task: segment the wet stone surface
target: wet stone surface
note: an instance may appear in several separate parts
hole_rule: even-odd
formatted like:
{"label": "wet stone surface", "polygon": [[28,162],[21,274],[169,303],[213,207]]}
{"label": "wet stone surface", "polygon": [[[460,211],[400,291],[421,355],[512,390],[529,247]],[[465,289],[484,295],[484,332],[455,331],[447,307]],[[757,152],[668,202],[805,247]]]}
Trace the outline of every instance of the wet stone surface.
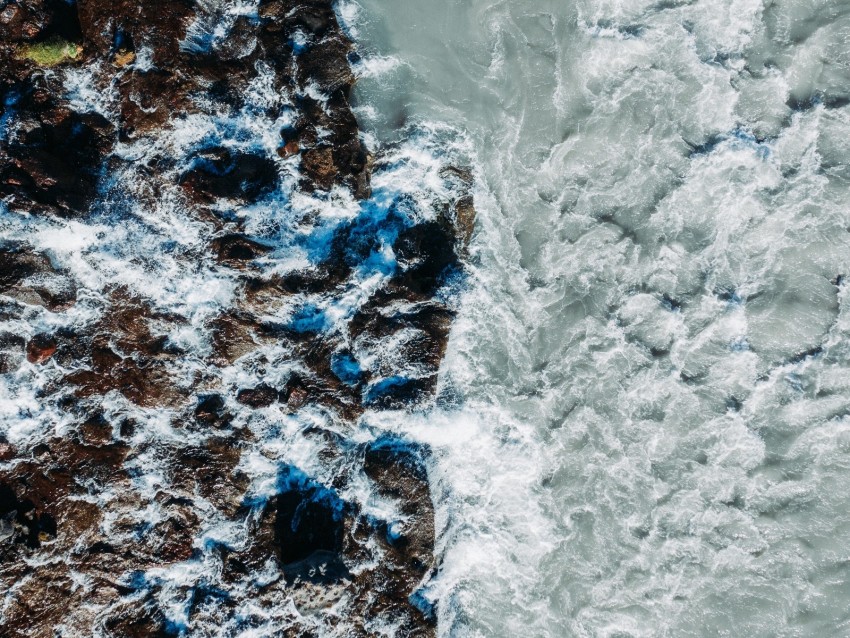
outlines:
{"label": "wet stone surface", "polygon": [[373,426],[370,418],[383,410],[426,410],[434,398],[473,222],[472,178],[464,168],[400,161],[405,148],[367,149],[350,105],[353,45],[329,0],[260,0],[237,9],[225,1],[0,0],[0,399],[0,460],[0,635],[7,636],[100,635],[117,637],[199,635],[314,636],[433,636],[434,612],[422,593],[435,569],[435,525],[427,474],[428,448]]}

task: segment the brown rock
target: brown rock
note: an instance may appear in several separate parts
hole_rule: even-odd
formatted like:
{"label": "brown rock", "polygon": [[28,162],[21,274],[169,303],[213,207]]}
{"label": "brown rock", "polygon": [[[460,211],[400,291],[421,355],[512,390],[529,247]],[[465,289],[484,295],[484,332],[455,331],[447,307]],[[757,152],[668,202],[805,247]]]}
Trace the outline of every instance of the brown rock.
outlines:
{"label": "brown rock", "polygon": [[53,311],[59,311],[65,309],[74,303],[76,296],[76,288],[71,280],[63,273],[54,268],[50,260],[46,255],[36,252],[29,246],[20,242],[0,241],[0,292],[13,297],[24,303],[42,305]]}
{"label": "brown rock", "polygon": [[244,267],[245,263],[255,259],[272,250],[267,246],[240,234],[229,234],[222,237],[217,238],[211,242],[211,248],[215,252],[218,261],[225,264],[236,267]]}
{"label": "brown rock", "polygon": [[15,457],[15,452],[14,448],[10,443],[6,442],[0,442],[0,461],[6,461],[10,460]]}
{"label": "brown rock", "polygon": [[289,394],[287,401],[288,406],[292,409],[298,409],[304,405],[305,405],[309,397],[308,392],[303,388],[295,386]]}
{"label": "brown rock", "polygon": [[298,154],[300,151],[300,147],[297,141],[293,140],[286,143],[283,147],[279,148],[277,152],[280,156],[284,158],[288,158]]}
{"label": "brown rock", "polygon": [[278,397],[278,391],[266,384],[262,384],[252,389],[243,389],[239,391],[236,398],[239,403],[255,408],[260,408],[269,406],[276,402]]}
{"label": "brown rock", "polygon": [[46,334],[37,334],[27,344],[27,360],[31,363],[40,364],[51,358],[57,349],[57,341],[53,336]]}
{"label": "brown rock", "polygon": [[87,214],[90,204],[96,193],[101,168],[115,141],[113,126],[102,116],[95,113],[78,113],[54,97],[48,95],[42,104],[39,100],[39,94],[35,93],[18,105],[19,114],[10,126],[10,133],[0,144],[0,195],[14,197],[11,203],[12,209],[38,213],[51,213],[66,217],[79,217]]}
{"label": "brown rock", "polygon": [[250,317],[240,313],[229,312],[211,321],[209,326],[214,353],[213,358],[216,363],[232,363],[256,349],[257,345],[254,335],[253,322]]}
{"label": "brown rock", "polygon": [[302,155],[302,168],[307,175],[312,179],[319,188],[325,189],[329,189],[333,184],[338,171],[337,167],[334,162],[333,148],[327,146],[323,146],[306,150]]}

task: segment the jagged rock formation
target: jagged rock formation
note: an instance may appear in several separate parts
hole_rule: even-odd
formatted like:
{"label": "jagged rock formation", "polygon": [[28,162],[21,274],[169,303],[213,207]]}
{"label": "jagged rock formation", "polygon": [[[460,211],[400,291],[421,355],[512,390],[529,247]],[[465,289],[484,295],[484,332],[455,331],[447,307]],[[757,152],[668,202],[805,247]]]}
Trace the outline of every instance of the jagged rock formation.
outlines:
{"label": "jagged rock formation", "polygon": [[[0,415],[0,620],[3,636],[74,636],[261,635],[430,636],[434,612],[419,591],[434,566],[434,522],[426,469],[427,449],[396,435],[377,431],[361,419],[370,410],[411,409],[432,398],[453,315],[445,292],[462,274],[462,258],[474,221],[468,173],[453,167],[435,168],[427,204],[391,187],[393,164],[365,148],[348,100],[355,78],[348,60],[354,50],[328,0],[262,0],[250,7],[213,2],[5,0],[0,2],[0,210],[5,237],[0,246],[0,375],[11,406]],[[373,170],[386,175],[379,189],[372,182]]]}

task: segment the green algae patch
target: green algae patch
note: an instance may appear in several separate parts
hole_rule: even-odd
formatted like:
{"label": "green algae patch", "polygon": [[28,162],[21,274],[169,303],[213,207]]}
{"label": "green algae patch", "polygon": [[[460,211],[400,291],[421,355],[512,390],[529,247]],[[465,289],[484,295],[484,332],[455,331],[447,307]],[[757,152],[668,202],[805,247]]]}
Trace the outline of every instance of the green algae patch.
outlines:
{"label": "green algae patch", "polygon": [[76,60],[82,52],[82,47],[74,43],[56,38],[42,42],[23,46],[16,53],[16,58],[29,60],[42,67],[53,67],[68,62]]}

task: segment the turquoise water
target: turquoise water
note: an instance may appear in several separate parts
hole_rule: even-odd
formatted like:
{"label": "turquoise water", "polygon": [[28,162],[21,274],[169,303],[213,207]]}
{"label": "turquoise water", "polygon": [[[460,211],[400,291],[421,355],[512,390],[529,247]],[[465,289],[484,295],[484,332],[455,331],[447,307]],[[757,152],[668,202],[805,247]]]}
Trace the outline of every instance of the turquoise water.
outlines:
{"label": "turquoise water", "polygon": [[428,590],[439,606],[441,636],[842,636],[850,634],[850,388],[846,273],[850,272],[848,195],[850,122],[850,3],[717,0],[712,2],[455,0],[363,0],[340,7],[361,44],[358,116],[375,137],[386,140],[404,137],[406,127],[437,127],[475,168],[479,217],[471,254],[473,273],[443,368],[443,407],[391,427],[411,431],[438,449],[433,470],[443,568]]}

